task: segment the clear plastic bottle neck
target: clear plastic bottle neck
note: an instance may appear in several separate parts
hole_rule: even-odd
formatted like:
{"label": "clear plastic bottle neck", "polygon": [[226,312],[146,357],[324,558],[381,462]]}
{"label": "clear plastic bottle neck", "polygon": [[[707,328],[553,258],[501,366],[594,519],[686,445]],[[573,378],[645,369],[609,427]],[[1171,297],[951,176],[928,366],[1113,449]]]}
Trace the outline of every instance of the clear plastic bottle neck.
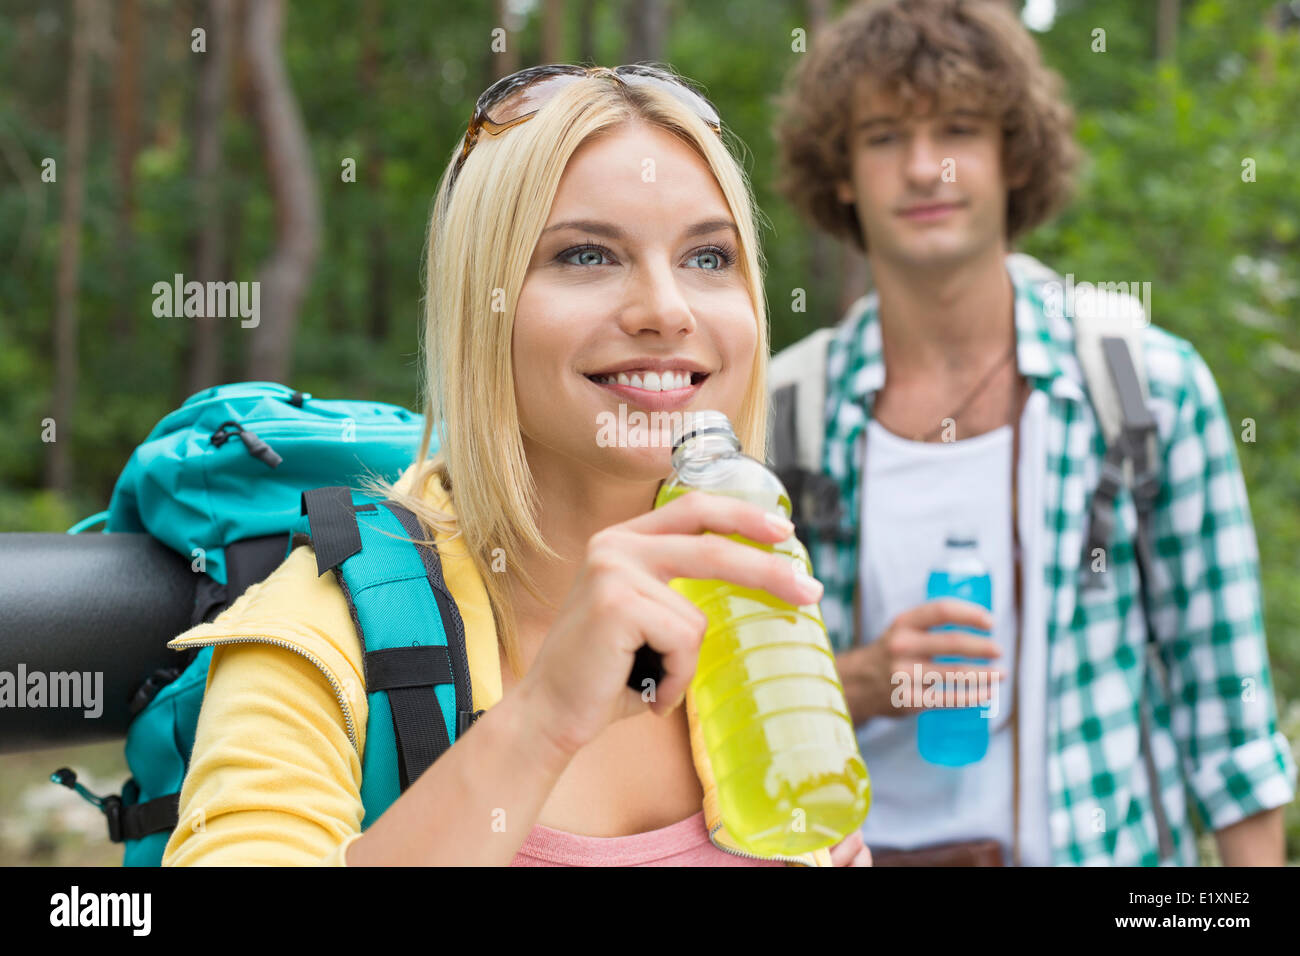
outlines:
{"label": "clear plastic bottle neck", "polygon": [[942,564],[951,573],[971,574],[984,572],[984,565],[979,553],[977,536],[973,530],[962,529],[949,532],[946,536]]}
{"label": "clear plastic bottle neck", "polygon": [[741,453],[741,446],[729,420],[724,413],[710,410],[696,412],[687,420],[675,427],[673,437],[672,468],[679,473],[696,469],[719,458]]}

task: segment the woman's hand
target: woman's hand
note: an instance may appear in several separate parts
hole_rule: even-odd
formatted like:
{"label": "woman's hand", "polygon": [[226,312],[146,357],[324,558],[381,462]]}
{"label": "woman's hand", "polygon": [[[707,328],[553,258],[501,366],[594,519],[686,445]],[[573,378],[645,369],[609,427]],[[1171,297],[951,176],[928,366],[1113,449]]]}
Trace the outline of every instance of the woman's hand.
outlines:
{"label": "woman's hand", "polygon": [[[681,703],[694,672],[708,618],[691,602],[666,583],[677,577],[727,580],[745,587],[764,590],[798,607],[821,599],[822,586],[783,556],[721,537],[735,533],[759,543],[777,543],[793,533],[790,523],[740,499],[692,491],[662,507],[593,534],[574,585],[519,688],[535,699],[539,720],[553,742],[570,755],[600,734],[612,722],[644,712],[647,706],[662,717]],[[647,643],[662,656],[664,675],[659,684],[637,693],[626,685],[638,647]]]}
{"label": "woman's hand", "polygon": [[844,866],[872,866],[872,860],[869,848],[864,843],[860,830],[855,830],[831,849],[832,864],[837,867]]}
{"label": "woman's hand", "polygon": [[832,848],[831,852],[832,864],[837,867],[844,866],[872,866],[872,860],[870,851],[863,841],[860,830],[855,830]]}

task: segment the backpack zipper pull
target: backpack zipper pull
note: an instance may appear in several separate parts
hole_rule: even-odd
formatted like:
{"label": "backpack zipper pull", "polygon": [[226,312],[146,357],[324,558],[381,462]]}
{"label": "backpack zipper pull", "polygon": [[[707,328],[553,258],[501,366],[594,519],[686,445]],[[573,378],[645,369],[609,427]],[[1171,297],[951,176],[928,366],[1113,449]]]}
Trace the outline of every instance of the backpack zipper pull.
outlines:
{"label": "backpack zipper pull", "polygon": [[53,772],[50,778],[52,782],[62,785],[75,791],[86,800],[101,810],[104,809],[105,798],[100,797],[90,791],[78,782],[74,771],[65,767]]}
{"label": "backpack zipper pull", "polygon": [[282,458],[266,443],[254,433],[246,428],[241,428],[239,432],[240,437],[250,454],[267,464],[270,468],[275,468],[282,462]]}
{"label": "backpack zipper pull", "polygon": [[249,453],[272,468],[276,468],[282,462],[282,458],[267,443],[262,440],[253,432],[232,419],[225,422],[215,430],[210,438],[211,443],[220,448],[229,438],[231,434],[225,430],[229,426],[234,429],[234,433],[238,435]]}
{"label": "backpack zipper pull", "polygon": [[77,782],[75,771],[65,767],[51,773],[51,781],[74,790],[103,813],[107,819],[110,841],[115,843],[123,841],[123,809],[121,796],[115,794],[104,797],[98,796]]}

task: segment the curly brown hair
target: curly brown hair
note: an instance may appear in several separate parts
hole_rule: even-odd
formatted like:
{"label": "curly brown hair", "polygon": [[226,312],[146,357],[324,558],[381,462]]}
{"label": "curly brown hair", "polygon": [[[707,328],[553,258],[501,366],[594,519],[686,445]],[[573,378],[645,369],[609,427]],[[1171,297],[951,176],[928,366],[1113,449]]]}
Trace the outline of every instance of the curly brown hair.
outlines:
{"label": "curly brown hair", "polygon": [[776,188],[819,227],[866,250],[866,242],[855,205],[843,203],[836,195],[836,182],[851,179],[851,157],[847,145],[855,94],[864,87],[897,97],[906,109],[920,99],[939,107],[956,94],[981,98],[983,107],[1000,117],[1003,134],[1002,166],[1008,181],[1024,181],[1022,186],[1007,189],[1007,242],[1044,221],[1068,202],[1080,153],[1073,138],[1074,114],[1064,97],[1062,79],[1043,64],[1036,43],[1003,0],[872,0],[854,6],[820,32],[780,98],[776,129],[780,170]]}

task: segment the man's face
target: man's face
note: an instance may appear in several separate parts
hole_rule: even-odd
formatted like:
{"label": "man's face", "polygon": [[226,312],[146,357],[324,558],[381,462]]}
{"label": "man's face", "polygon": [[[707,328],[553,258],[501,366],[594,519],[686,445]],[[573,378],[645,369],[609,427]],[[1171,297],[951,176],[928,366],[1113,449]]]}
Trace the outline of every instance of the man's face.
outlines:
{"label": "man's face", "polygon": [[907,112],[896,98],[878,91],[863,92],[855,100],[848,141],[851,157],[851,181],[837,182],[837,192],[842,202],[855,203],[870,254],[905,266],[918,267],[952,265],[966,261],[993,246],[1004,246],[1007,184],[1001,170],[1002,133],[999,122],[973,104],[958,102],[942,103],[936,111],[931,102],[919,101]]}

